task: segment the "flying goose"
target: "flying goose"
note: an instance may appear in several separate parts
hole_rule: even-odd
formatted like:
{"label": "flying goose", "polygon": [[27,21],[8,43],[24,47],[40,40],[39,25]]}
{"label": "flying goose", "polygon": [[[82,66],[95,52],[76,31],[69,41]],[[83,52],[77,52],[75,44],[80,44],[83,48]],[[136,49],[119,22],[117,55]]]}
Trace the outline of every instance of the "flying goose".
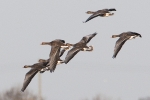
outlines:
{"label": "flying goose", "polygon": [[50,45],[51,46],[51,50],[49,56],[49,63],[46,65],[47,67],[46,66],[47,70],[50,70],[50,72],[54,72],[55,69],[58,61],[60,61],[60,63],[62,63],[63,63],[63,61],[61,62],[60,60],[60,55],[59,57],[61,48],[67,48],[68,47],[65,43],[65,41],[60,39],[55,39],[57,40],[54,40],[50,42],[42,42],[41,46],[42,45]]}
{"label": "flying goose", "polygon": [[96,33],[94,33],[83,37],[79,42],[75,44],[70,44],[74,47],[69,51],[68,52],[65,58],[64,63],[66,64],[80,51],[92,51],[93,49],[93,47],[91,46],[87,46],[87,43],[96,35],[98,34]]}
{"label": "flying goose", "polygon": [[23,84],[23,86],[21,90],[23,93],[31,81],[32,79],[38,72],[42,73],[45,72],[41,69],[45,68],[48,62],[48,60],[39,60],[39,63],[36,63],[32,65],[25,65],[24,68],[31,68],[31,70],[30,71],[26,73],[25,78]]}
{"label": "flying goose", "polygon": [[112,35],[112,38],[120,37],[116,42],[116,43],[113,56],[112,58],[116,58],[116,57],[118,53],[121,49],[124,44],[127,40],[134,39],[137,37],[142,37],[139,33],[128,31],[130,32],[124,32],[118,35]]}
{"label": "flying goose", "polygon": [[94,11],[88,11],[85,13],[89,14],[93,14],[83,23],[85,23],[94,18],[98,16],[102,17],[106,17],[114,15],[115,14],[110,12],[112,11],[116,11],[116,9],[112,8],[110,9],[104,9],[93,12]]}
{"label": "flying goose", "polygon": [[[23,93],[31,81],[32,79],[38,72],[43,73],[47,70],[46,65],[48,64],[49,60],[50,59],[44,60],[46,59],[39,59],[38,62],[40,63],[36,63],[32,65],[26,65],[22,68],[31,68],[31,70],[30,71],[26,73],[24,81],[23,86],[21,90]],[[57,62],[57,65],[61,63],[62,61],[60,58]]]}

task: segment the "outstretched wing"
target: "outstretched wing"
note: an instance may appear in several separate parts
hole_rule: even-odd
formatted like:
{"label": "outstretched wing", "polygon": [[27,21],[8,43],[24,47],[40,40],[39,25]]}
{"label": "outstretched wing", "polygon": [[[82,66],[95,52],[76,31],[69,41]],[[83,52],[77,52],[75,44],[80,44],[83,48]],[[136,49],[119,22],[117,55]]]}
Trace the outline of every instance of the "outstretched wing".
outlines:
{"label": "outstretched wing", "polygon": [[55,69],[57,64],[58,58],[59,60],[59,55],[61,47],[57,46],[52,46],[50,54],[49,64],[48,62],[47,66],[50,70],[50,72],[53,72]]}
{"label": "outstretched wing", "polygon": [[34,76],[38,73],[38,70],[36,69],[32,69],[27,73],[26,73],[24,81],[23,86],[21,90],[23,93],[24,91],[27,87],[31,81]]}
{"label": "outstretched wing", "polygon": [[101,13],[97,11],[98,12],[96,12],[88,18],[85,22],[85,23],[94,18],[98,16],[104,16],[104,13]]}
{"label": "outstretched wing", "polygon": [[86,43],[90,42],[91,39],[96,35],[97,35],[96,31],[95,33],[91,34],[88,35],[83,37],[82,40],[86,41]]}
{"label": "outstretched wing", "polygon": [[116,57],[118,53],[121,49],[124,44],[128,39],[128,37],[120,37],[116,42],[116,43],[113,56],[112,58],[116,58]]}
{"label": "outstretched wing", "polygon": [[64,63],[67,64],[79,51],[83,48],[72,48],[69,52],[68,50],[67,57],[66,55]]}

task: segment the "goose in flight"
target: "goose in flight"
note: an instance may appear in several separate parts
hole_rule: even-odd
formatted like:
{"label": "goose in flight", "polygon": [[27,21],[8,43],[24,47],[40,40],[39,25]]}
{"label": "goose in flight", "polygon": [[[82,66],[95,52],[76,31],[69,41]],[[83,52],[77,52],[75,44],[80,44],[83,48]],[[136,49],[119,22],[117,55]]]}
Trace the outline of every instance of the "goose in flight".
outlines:
{"label": "goose in flight", "polygon": [[64,63],[62,62],[64,61],[60,60],[60,55],[59,57],[61,48],[67,48],[68,47],[65,43],[65,41],[60,39],[55,39],[57,40],[54,40],[50,42],[42,42],[41,45],[50,45],[51,46],[51,50],[49,56],[49,63],[46,65],[47,67],[46,66],[47,70],[50,70],[50,72],[54,72],[55,69],[58,61],[60,61],[60,63]]}
{"label": "goose in flight", "polygon": [[66,64],[80,51],[92,51],[93,49],[93,47],[91,46],[87,46],[87,43],[96,35],[98,34],[96,33],[94,33],[83,37],[79,42],[75,44],[70,44],[74,47],[69,51],[68,52],[65,58],[64,63]]}
{"label": "goose in flight", "polygon": [[114,8],[110,8],[112,9],[104,9],[93,12],[94,11],[88,11],[85,13],[89,14],[93,14],[83,23],[85,23],[94,18],[98,16],[102,17],[106,17],[114,15],[115,14],[110,12],[112,11],[116,11],[116,9]]}
{"label": "goose in flight", "polygon": [[116,58],[116,57],[118,53],[121,49],[124,44],[127,40],[134,39],[137,37],[142,37],[139,33],[128,31],[130,32],[124,32],[118,35],[112,35],[112,38],[120,37],[116,42],[115,48],[114,49],[114,53],[112,58]]}
{"label": "goose in flight", "polygon": [[24,68],[31,68],[31,70],[30,71],[26,73],[25,78],[23,84],[23,86],[21,90],[23,93],[33,78],[38,72],[42,73],[45,72],[41,69],[45,68],[48,63],[48,60],[39,60],[39,63],[36,63],[32,65],[25,65]]}
{"label": "goose in flight", "polygon": [[[24,81],[23,86],[21,90],[23,93],[33,78],[38,72],[43,73],[47,70],[46,67],[47,63],[48,65],[49,59],[45,60],[46,59],[40,59],[37,61],[39,62],[32,65],[26,65],[22,68],[31,68],[31,70],[30,71],[26,73]],[[63,60],[60,60],[56,63],[59,64],[61,64],[59,63]]]}

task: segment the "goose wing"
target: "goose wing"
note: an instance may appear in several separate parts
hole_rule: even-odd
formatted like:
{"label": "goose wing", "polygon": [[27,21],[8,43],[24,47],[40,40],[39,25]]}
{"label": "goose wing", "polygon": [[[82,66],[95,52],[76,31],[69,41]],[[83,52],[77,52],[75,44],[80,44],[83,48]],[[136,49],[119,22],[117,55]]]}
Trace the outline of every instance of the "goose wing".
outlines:
{"label": "goose wing", "polygon": [[32,69],[28,72],[26,73],[24,81],[23,86],[21,90],[23,93],[24,91],[27,87],[31,81],[34,76],[38,73],[38,70],[33,68],[34,69]]}
{"label": "goose wing", "polygon": [[94,18],[98,16],[103,16],[105,14],[103,13],[99,13],[102,11],[100,10],[96,12],[88,18],[85,22],[85,23]]}
{"label": "goose wing", "polygon": [[65,61],[64,61],[66,65],[79,51],[83,48],[77,47],[75,47],[73,48],[69,51],[68,52],[66,58],[65,56]]}
{"label": "goose wing", "polygon": [[64,53],[66,50],[64,47],[60,52],[59,55],[60,58]]}
{"label": "goose wing", "polygon": [[116,57],[118,53],[121,49],[124,44],[129,38],[130,37],[120,37],[116,42],[116,43],[113,56],[112,58],[116,58]]}
{"label": "goose wing", "polygon": [[81,41],[84,40],[86,41],[86,43],[90,42],[91,39],[96,35],[97,35],[96,31],[95,33],[91,34],[88,35],[83,37],[81,40]]}
{"label": "goose wing", "polygon": [[46,66],[50,69],[50,72],[53,72],[55,69],[57,64],[58,58],[59,60],[59,55],[61,47],[57,46],[52,46],[50,54],[50,57],[49,62]]}

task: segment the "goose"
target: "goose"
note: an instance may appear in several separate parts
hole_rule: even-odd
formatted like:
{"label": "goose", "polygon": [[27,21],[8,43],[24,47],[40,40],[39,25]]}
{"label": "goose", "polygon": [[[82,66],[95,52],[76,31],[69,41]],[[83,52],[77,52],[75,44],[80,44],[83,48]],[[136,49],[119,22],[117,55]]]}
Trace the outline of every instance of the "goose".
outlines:
{"label": "goose", "polygon": [[121,49],[124,44],[127,40],[135,39],[137,37],[142,37],[139,33],[128,31],[130,32],[124,32],[118,35],[112,35],[112,38],[120,37],[116,42],[115,48],[114,49],[114,53],[112,58],[116,58],[116,57],[118,53]]}
{"label": "goose", "polygon": [[98,16],[102,17],[106,17],[114,15],[115,14],[110,12],[112,11],[116,11],[116,9],[114,8],[110,8],[112,9],[104,9],[93,12],[94,11],[88,11],[85,13],[89,14],[93,14],[83,23],[85,23],[94,18]]}
{"label": "goose", "polygon": [[49,56],[49,61],[47,65],[46,64],[47,68],[46,66],[47,70],[50,70],[50,72],[54,72],[55,69],[58,61],[59,61],[61,62],[59,63],[63,63],[63,61],[60,61],[60,56],[59,57],[61,48],[67,48],[68,47],[65,43],[65,41],[60,39],[55,39],[57,40],[54,40],[50,42],[42,42],[41,45],[50,45],[51,46],[51,50]]}
{"label": "goose", "polygon": [[41,69],[45,68],[48,62],[48,60],[39,60],[39,63],[36,63],[32,65],[25,65],[24,68],[31,68],[31,70],[30,71],[26,73],[25,77],[21,91],[24,92],[27,87],[33,78],[38,72],[42,73],[45,72]]}
{"label": "goose", "polygon": [[93,51],[93,46],[87,46],[87,42],[88,44],[90,40],[96,35],[97,35],[96,31],[95,33],[91,34],[88,35],[83,37],[79,42],[75,44],[72,44],[70,45],[74,47],[70,50],[68,52],[65,58],[64,63],[66,64],[80,51]]}
{"label": "goose", "polygon": [[[39,62],[32,65],[26,65],[22,68],[31,68],[31,70],[30,71],[26,73],[24,81],[23,86],[21,90],[23,93],[33,78],[38,72],[43,73],[47,70],[46,65],[48,64],[49,60],[50,59],[44,60],[46,59],[40,59],[37,61]],[[59,59],[57,62],[57,65],[61,63],[60,62],[63,60]]]}

